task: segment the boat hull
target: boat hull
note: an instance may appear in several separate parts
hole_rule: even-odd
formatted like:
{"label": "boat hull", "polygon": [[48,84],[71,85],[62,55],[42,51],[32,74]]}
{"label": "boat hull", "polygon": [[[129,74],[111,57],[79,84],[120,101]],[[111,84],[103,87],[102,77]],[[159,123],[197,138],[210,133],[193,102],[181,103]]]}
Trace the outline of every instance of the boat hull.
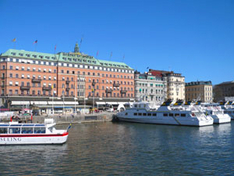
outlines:
{"label": "boat hull", "polygon": [[117,117],[119,121],[128,122],[140,123],[155,124],[173,125],[191,126],[202,126],[213,125],[213,120],[211,120],[207,118],[207,120],[201,120],[195,119],[197,118],[186,120],[188,119],[174,118],[170,117],[161,119],[159,118],[140,118],[134,118],[117,116]]}
{"label": "boat hull", "polygon": [[226,123],[230,123],[231,121],[231,117],[227,114],[223,114],[221,115],[212,115],[210,116],[214,119],[214,123],[217,124]]}
{"label": "boat hull", "polygon": [[0,145],[31,145],[46,144],[44,145],[51,144],[62,144],[66,142],[68,137],[68,132],[64,132],[63,134],[1,134],[0,137]]}

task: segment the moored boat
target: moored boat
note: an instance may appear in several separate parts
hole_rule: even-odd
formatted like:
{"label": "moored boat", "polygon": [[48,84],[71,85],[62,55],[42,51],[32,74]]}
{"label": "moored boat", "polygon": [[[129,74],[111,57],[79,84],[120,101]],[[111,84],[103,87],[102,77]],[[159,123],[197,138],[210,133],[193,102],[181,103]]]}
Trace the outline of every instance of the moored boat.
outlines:
{"label": "moored boat", "polygon": [[57,124],[53,122],[53,119],[45,119],[45,123],[41,124],[35,123],[22,123],[14,122],[4,123],[0,123],[0,145],[13,145],[32,144],[62,144],[66,142],[68,137],[68,130],[58,130],[53,127]]}
{"label": "moored boat", "polygon": [[125,111],[117,113],[117,120],[121,121],[142,123],[161,124],[176,125],[195,126],[202,126],[211,125],[213,124],[213,120],[210,116],[206,116],[205,114],[194,107],[187,110],[183,109],[172,109],[169,105],[171,104],[171,100],[163,103],[156,111],[152,111],[147,104],[148,103],[135,103],[132,108],[126,109]]}
{"label": "moored boat", "polygon": [[202,103],[201,106],[202,111],[207,115],[209,115],[214,119],[214,123],[218,124],[225,123],[230,123],[231,121],[231,117],[227,114],[225,114],[223,109],[221,109],[221,108],[218,104],[214,103]]}

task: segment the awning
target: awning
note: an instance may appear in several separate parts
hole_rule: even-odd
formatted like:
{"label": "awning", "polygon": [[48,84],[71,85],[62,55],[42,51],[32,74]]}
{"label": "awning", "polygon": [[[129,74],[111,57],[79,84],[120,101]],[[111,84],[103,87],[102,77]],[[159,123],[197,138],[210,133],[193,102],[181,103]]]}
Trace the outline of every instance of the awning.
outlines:
{"label": "awning", "polygon": [[104,102],[96,102],[97,105],[103,105],[107,103]]}

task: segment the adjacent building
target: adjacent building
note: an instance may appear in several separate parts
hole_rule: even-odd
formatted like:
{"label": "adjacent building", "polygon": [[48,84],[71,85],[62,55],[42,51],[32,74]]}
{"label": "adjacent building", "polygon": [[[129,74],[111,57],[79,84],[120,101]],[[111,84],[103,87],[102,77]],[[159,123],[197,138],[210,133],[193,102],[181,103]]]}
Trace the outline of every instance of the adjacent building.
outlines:
{"label": "adjacent building", "polygon": [[198,100],[204,102],[212,102],[213,100],[213,93],[212,82],[210,81],[197,81],[195,82],[190,82],[185,84],[185,95],[186,101],[193,101]]}
{"label": "adjacent building", "polygon": [[183,76],[179,73],[175,73],[172,71],[167,71],[157,70],[149,69],[149,73],[150,73],[154,76],[161,77],[165,80],[167,81],[167,98],[173,100],[185,100],[185,77]]}
{"label": "adjacent building", "polygon": [[214,94],[214,101],[216,102],[223,101],[227,100],[232,99],[234,98],[234,81],[227,81],[229,82],[225,82],[215,85],[213,90]]}
{"label": "adjacent building", "polygon": [[97,59],[92,56],[79,52],[78,44],[76,44],[73,52],[66,53],[62,52],[56,54],[52,54],[11,49],[0,55],[0,65],[1,101],[2,105],[9,108],[19,108],[23,104],[25,105],[36,106],[47,111],[53,108],[60,108],[69,107],[75,109],[81,104],[97,104],[116,103],[119,101],[127,102],[134,99],[134,70],[125,63],[101,60]]}
{"label": "adjacent building", "polygon": [[152,102],[156,104],[159,104],[163,102],[167,97],[167,84],[166,77],[156,76],[154,76],[150,73],[144,72],[146,73],[141,73],[136,71],[135,74],[135,97],[137,101],[145,101]]}

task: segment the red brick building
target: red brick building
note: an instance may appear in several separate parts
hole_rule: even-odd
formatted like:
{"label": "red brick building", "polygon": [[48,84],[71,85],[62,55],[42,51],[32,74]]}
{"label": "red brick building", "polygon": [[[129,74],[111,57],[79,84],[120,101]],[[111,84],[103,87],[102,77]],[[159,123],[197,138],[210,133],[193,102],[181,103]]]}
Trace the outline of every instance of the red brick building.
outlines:
{"label": "red brick building", "polygon": [[76,44],[75,49],[73,53],[66,53],[62,52],[55,54],[51,54],[11,49],[0,55],[0,76],[2,106],[10,108],[14,105],[19,105],[26,104],[30,105],[35,104],[41,107],[47,108],[64,105],[64,101],[60,102],[65,99],[66,105],[74,107],[74,104],[82,104],[85,100],[89,105],[93,102],[100,102],[104,103],[108,102],[129,101],[134,98],[134,70],[124,63],[100,60],[88,55],[79,52],[78,44]]}

